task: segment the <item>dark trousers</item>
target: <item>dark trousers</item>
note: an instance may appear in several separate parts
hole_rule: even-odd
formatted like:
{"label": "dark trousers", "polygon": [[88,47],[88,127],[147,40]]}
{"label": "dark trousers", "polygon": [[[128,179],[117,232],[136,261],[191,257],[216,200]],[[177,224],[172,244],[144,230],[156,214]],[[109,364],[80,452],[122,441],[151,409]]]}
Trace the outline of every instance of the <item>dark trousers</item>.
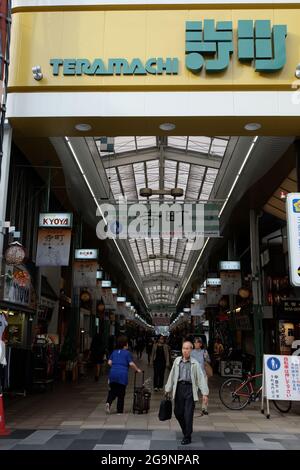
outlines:
{"label": "dark trousers", "polygon": [[116,398],[118,398],[117,403],[117,412],[119,413],[123,413],[124,407],[124,402],[126,387],[126,385],[121,384],[113,382],[111,383],[110,384],[110,388],[106,402],[107,402],[110,406],[115,399]]}
{"label": "dark trousers", "polygon": [[179,423],[183,433],[184,437],[190,438],[193,431],[193,419],[195,404],[193,396],[192,385],[190,384],[183,384],[180,382],[178,382],[175,399],[174,414]]}
{"label": "dark trousers", "polygon": [[164,377],[166,365],[166,363],[156,362],[155,361],[153,365],[154,367],[154,388],[163,388],[164,382]]}

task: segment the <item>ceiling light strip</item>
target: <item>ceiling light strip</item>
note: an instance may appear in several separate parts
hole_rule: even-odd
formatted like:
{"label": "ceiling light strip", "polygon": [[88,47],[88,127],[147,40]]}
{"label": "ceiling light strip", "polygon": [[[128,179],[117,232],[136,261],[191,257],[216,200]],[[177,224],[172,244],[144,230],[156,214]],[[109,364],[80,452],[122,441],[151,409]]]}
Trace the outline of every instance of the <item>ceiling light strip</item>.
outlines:
{"label": "ceiling light strip", "polygon": [[[100,213],[103,218],[103,220],[107,223],[102,210],[100,206],[88,180],[78,159],[75,151],[68,137],[64,137],[72,154],[76,163],[85,182]],[[118,250],[121,257],[127,269],[143,300],[146,307],[148,308],[148,305],[142,293],[141,292],[139,287],[121,251],[115,239],[113,239],[115,245]]]}
{"label": "ceiling light strip", "polygon": [[[243,162],[238,172],[233,184],[223,205],[219,214],[219,218],[224,210],[238,181],[245,166],[252,152],[254,146],[258,139],[258,136],[255,136],[251,144]],[[180,294],[176,303],[176,307],[177,306],[190,280],[198,264],[207,245],[210,239],[211,238],[207,238],[206,242],[202,248],[200,253],[188,278],[184,285],[184,286]]]}
{"label": "ceiling light strip", "polygon": [[247,162],[252,152],[253,148],[255,144],[258,139],[258,136],[255,136],[251,144],[243,162],[238,172],[230,190],[221,209],[219,213],[219,218],[220,218],[227,204],[236,185]]}

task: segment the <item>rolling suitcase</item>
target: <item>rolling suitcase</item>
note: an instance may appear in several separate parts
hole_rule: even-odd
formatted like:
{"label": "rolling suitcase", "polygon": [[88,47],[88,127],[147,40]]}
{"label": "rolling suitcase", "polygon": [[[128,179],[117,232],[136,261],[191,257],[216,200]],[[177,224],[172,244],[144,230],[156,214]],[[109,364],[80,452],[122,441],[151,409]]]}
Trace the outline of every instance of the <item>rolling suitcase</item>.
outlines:
{"label": "rolling suitcase", "polygon": [[134,381],[133,404],[133,413],[139,413],[137,414],[147,413],[150,407],[151,393],[144,385],[144,370],[142,373],[142,384],[139,386],[137,386],[137,372],[135,372]]}

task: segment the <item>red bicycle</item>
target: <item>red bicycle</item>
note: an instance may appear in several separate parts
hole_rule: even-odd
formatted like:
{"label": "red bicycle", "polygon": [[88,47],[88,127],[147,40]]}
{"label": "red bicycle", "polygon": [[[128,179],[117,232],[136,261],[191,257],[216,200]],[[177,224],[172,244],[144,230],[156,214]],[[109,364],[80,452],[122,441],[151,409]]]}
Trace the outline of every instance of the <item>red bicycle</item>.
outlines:
{"label": "red bicycle", "polygon": [[[235,378],[229,378],[222,384],[219,390],[219,396],[221,401],[224,406],[231,410],[240,410],[244,408],[252,402],[261,400],[262,386],[258,388],[255,385],[255,380],[262,377],[261,373],[252,375],[250,371],[245,379]],[[279,412],[285,413],[289,412],[293,403],[290,401],[272,400],[274,405]]]}

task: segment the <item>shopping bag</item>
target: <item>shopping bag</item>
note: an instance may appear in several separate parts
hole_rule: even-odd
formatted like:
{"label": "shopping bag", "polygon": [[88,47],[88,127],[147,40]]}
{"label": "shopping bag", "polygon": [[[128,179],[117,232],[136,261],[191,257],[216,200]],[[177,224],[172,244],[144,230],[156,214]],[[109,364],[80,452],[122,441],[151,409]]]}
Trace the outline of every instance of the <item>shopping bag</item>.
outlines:
{"label": "shopping bag", "polygon": [[169,399],[165,399],[161,401],[159,411],[159,420],[162,421],[170,420],[172,416],[172,401]]}
{"label": "shopping bag", "polygon": [[212,377],[213,375],[213,370],[211,366],[208,362],[205,362],[204,365],[205,371],[208,378]]}

